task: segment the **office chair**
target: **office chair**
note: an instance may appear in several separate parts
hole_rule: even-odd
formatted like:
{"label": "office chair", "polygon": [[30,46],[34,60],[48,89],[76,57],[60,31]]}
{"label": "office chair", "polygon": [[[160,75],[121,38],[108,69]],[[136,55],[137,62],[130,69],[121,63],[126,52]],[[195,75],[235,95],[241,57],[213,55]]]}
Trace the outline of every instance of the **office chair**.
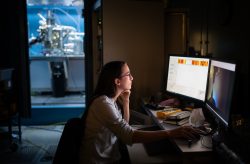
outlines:
{"label": "office chair", "polygon": [[81,138],[83,134],[83,122],[81,118],[70,118],[66,123],[61,136],[53,161],[53,164],[60,164],[64,163],[77,164],[79,163],[79,150],[80,146]]}

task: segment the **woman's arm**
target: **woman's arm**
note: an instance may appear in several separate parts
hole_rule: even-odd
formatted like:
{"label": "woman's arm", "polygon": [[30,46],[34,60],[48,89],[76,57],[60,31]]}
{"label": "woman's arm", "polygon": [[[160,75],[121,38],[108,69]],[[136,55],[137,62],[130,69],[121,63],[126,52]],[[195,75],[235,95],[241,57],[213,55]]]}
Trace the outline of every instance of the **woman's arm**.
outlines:
{"label": "woman's arm", "polygon": [[120,97],[122,102],[121,103],[123,107],[122,106],[123,110],[123,116],[126,121],[129,122],[130,116],[129,101],[130,93],[132,92],[129,90],[124,91],[123,93],[121,93]]}
{"label": "woman's arm", "polygon": [[135,130],[133,134],[132,141],[132,143],[144,143],[151,142],[163,139],[172,138],[192,139],[196,139],[200,137],[198,131],[195,129],[189,126],[184,126],[171,130],[165,130],[149,131]]}

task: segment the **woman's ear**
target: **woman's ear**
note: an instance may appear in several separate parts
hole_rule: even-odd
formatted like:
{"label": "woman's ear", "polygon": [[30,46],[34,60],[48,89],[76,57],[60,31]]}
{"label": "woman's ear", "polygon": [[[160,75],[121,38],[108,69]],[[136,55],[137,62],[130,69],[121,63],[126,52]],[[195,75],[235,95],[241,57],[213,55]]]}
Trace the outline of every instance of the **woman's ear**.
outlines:
{"label": "woman's ear", "polygon": [[115,83],[116,85],[120,85],[120,79],[116,78],[118,79],[115,79]]}

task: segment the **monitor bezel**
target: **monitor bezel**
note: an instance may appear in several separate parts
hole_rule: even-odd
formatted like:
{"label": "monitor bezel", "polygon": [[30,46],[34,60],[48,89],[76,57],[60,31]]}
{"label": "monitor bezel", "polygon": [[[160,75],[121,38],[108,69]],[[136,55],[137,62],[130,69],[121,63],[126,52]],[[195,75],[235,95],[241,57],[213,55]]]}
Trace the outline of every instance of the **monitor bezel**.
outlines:
{"label": "monitor bezel", "polygon": [[[168,57],[167,69],[167,73],[165,85],[165,91],[168,95],[179,98],[180,99],[184,101],[187,101],[192,103],[196,105],[193,106],[197,106],[202,107],[206,104],[205,103],[207,92],[208,76],[208,75],[210,67],[210,62],[210,58],[206,56],[191,56],[179,54],[170,54]],[[209,64],[207,74],[206,87],[205,96],[204,100],[197,99],[197,98],[182,94],[175,92],[174,92],[167,90],[168,81],[169,73],[169,65],[170,57],[173,57],[171,56],[176,57],[192,58],[203,59],[207,59],[209,62]]]}

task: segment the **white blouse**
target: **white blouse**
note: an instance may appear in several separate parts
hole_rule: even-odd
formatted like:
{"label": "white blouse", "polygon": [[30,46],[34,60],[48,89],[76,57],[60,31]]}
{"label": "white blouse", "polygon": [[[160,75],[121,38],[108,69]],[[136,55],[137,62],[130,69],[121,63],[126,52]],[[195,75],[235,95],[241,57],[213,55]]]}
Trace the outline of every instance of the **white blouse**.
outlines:
{"label": "white blouse", "polygon": [[116,102],[112,99],[106,96],[100,96],[93,101],[89,109],[88,114],[85,125],[84,137],[82,139],[80,149],[80,163],[84,164],[89,163],[112,163],[119,160],[121,157],[119,150],[118,143],[118,138],[124,143],[128,144],[132,144],[132,136],[134,132],[132,128],[122,117],[121,110],[117,106]]}

